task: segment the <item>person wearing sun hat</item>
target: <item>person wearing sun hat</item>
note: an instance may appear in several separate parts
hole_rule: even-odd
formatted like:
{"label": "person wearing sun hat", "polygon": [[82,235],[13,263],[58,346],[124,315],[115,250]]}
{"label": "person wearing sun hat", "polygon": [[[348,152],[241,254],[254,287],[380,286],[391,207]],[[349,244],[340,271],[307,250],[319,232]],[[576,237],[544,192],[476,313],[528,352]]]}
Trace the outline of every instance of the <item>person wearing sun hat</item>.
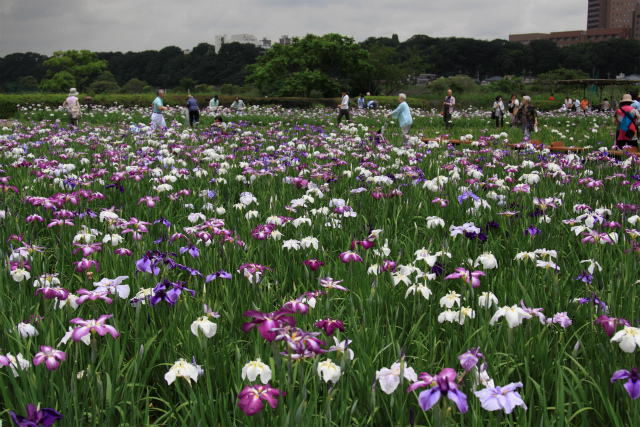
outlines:
{"label": "person wearing sun hat", "polygon": [[64,102],[62,106],[67,109],[68,115],[69,125],[78,126],[79,120],[81,116],[81,110],[78,98],[79,93],[75,88],[71,88],[68,96]]}
{"label": "person wearing sun hat", "polygon": [[638,125],[640,122],[640,112],[632,107],[631,103],[635,102],[630,94],[625,94],[620,101],[620,105],[613,120],[615,125],[617,126],[616,135],[616,145],[620,148],[627,146],[638,147]]}

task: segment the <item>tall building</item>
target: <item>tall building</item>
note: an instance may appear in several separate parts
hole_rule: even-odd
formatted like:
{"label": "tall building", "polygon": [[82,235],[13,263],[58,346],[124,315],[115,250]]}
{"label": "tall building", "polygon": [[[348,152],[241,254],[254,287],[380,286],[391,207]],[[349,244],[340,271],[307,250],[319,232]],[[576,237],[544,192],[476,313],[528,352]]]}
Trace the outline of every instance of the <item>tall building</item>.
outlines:
{"label": "tall building", "polygon": [[587,30],[599,29],[606,28],[607,5],[610,0],[589,0],[588,7]]}
{"label": "tall building", "polygon": [[628,28],[634,31],[637,24],[637,19],[640,12],[640,0],[588,0],[587,30],[594,29]]}

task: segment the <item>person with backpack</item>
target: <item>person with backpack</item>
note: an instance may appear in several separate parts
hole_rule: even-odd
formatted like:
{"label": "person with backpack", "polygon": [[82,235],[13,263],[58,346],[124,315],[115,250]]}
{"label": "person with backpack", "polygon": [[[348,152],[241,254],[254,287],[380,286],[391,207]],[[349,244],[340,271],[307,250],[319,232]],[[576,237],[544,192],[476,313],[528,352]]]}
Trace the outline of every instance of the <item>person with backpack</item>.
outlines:
{"label": "person with backpack", "polygon": [[533,131],[537,132],[538,124],[538,120],[537,113],[533,105],[531,105],[531,100],[529,96],[522,96],[522,106],[518,110],[516,117],[516,121],[520,124],[523,130],[523,141],[530,141],[530,133]]}
{"label": "person with backpack", "polygon": [[634,101],[631,94],[625,94],[620,102],[620,105],[612,122],[617,126],[616,133],[616,145],[620,148],[627,146],[638,147],[638,125],[640,122],[640,112],[631,106]]}
{"label": "person with backpack", "polygon": [[514,92],[511,96],[511,99],[508,105],[508,109],[509,117],[512,121],[510,126],[515,126],[515,122],[514,118],[517,113],[520,106],[519,99],[518,101],[517,96]]}
{"label": "person with backpack", "polygon": [[81,109],[77,95],[80,95],[75,88],[71,88],[68,96],[64,102],[62,106],[67,109],[68,115],[69,125],[78,126],[79,120],[82,116]]}

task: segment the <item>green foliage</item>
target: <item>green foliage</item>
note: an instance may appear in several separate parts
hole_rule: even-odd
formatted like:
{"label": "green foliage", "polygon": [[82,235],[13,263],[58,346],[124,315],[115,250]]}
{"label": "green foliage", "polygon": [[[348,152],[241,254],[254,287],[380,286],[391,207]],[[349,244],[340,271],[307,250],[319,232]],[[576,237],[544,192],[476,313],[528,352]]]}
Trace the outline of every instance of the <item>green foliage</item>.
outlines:
{"label": "green foliage", "polygon": [[[108,66],[108,62],[104,60],[99,60],[97,54],[88,50],[70,50],[68,51],[56,51],[50,59],[44,61],[43,66],[47,71],[47,78],[41,82],[41,90],[51,92],[57,92],[70,89],[60,87],[61,84],[69,80],[67,74],[73,77],[75,87],[80,91],[91,78],[97,75]],[[65,72],[64,78],[56,77]]]}
{"label": "green foliage", "polygon": [[196,80],[191,78],[185,77],[180,80],[180,86],[182,89],[189,90],[193,90],[199,84]]}
{"label": "green foliage", "polygon": [[122,88],[123,93],[141,93],[145,92],[145,87],[148,87],[147,83],[139,79],[135,78],[132,79],[130,79]]}
{"label": "green foliage", "polygon": [[368,92],[374,94],[382,92],[386,95],[396,92],[403,87],[410,83],[409,76],[419,74],[424,67],[423,61],[420,55],[416,52],[408,48],[406,48],[400,52],[395,48],[390,45],[374,43],[375,44],[367,44],[367,48],[369,55],[366,61],[368,65],[357,70],[357,77],[354,83],[358,86],[354,88],[359,92]]}
{"label": "green foliage", "polygon": [[440,78],[434,81],[428,86],[428,90],[433,93],[440,93],[444,95],[449,88],[453,91],[455,96],[465,93],[470,93],[477,92],[479,88],[476,82],[470,77],[462,75],[458,75],[450,78]]}
{"label": "green foliage", "polygon": [[28,87],[34,87],[34,88],[38,86],[38,82],[36,78],[32,76],[25,76],[20,79],[19,84]]}
{"label": "green foliage", "polygon": [[323,36],[308,34],[303,38],[293,38],[290,45],[282,45],[276,44],[253,64],[247,67],[248,72],[247,81],[255,84],[261,92],[268,95],[287,96],[309,96],[312,90],[318,91],[325,96],[333,96],[340,92],[340,87],[345,84],[361,70],[370,67],[366,60],[369,54],[350,38],[335,34],[327,34]]}
{"label": "green foliage", "polygon": [[51,79],[43,79],[39,86],[39,90],[43,92],[56,93],[60,93],[68,91],[72,87],[77,87],[76,81],[73,75],[66,71],[60,71],[54,75]]}
{"label": "green foliage", "polygon": [[523,82],[522,78],[518,77],[512,78],[506,77],[501,80],[497,82],[493,83],[488,86],[487,90],[496,93],[501,94],[505,100],[510,97],[511,93],[521,94],[525,92],[526,88]]}
{"label": "green foliage", "polygon": [[561,84],[555,83],[562,80],[572,80],[589,78],[588,74],[578,69],[569,69],[561,68],[549,72],[540,74],[537,81],[535,83],[535,89],[546,89],[551,92],[568,87],[582,87],[578,84],[572,85]]}

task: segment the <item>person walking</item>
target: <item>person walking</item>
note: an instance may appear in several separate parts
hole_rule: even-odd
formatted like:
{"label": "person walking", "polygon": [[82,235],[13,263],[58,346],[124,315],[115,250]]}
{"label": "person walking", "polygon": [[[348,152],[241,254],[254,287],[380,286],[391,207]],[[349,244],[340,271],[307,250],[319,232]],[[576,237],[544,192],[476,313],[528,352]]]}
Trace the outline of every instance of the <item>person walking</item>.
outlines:
{"label": "person walking", "polygon": [[351,121],[350,120],[349,111],[349,97],[347,94],[346,89],[342,89],[341,91],[342,97],[341,102],[338,106],[339,110],[339,112],[337,120],[337,124],[340,125],[342,118],[342,117],[346,117],[347,122]]}
{"label": "person walking", "polygon": [[504,106],[501,94],[496,97],[496,100],[493,105],[493,115],[495,119],[496,123],[496,128],[503,127],[504,125]]}
{"label": "person walking", "polygon": [[514,92],[511,96],[511,97],[510,101],[508,105],[508,111],[509,117],[512,121],[511,126],[515,126],[515,120],[513,120],[518,111],[520,104],[516,94]]}
{"label": "person walking", "polygon": [[209,111],[212,113],[217,113],[219,106],[219,101],[218,96],[216,93],[213,98],[210,100],[209,107]]}
{"label": "person walking", "polygon": [[398,97],[399,106],[395,110],[388,114],[387,113],[387,118],[390,117],[398,118],[402,136],[403,140],[403,144],[408,145],[410,136],[410,130],[413,122],[411,114],[410,109],[406,101],[406,96],[404,93],[400,93]]}
{"label": "person walking", "polygon": [[443,104],[443,115],[446,129],[453,126],[452,119],[451,121],[452,116],[455,106],[456,101],[452,94],[452,90],[450,88],[447,92],[447,96]]}
{"label": "person walking", "polygon": [[196,98],[189,94],[186,102],[188,110],[190,127],[194,128],[192,127],[199,125],[199,119],[200,117],[198,104]]}
{"label": "person walking", "polygon": [[66,108],[68,113],[68,117],[69,125],[75,126],[77,127],[79,123],[79,119],[81,118],[81,109],[77,95],[80,95],[75,88],[71,88],[68,96],[64,102],[62,106]]}
{"label": "person walking", "polygon": [[153,109],[153,112],[151,116],[151,130],[153,131],[166,128],[166,124],[163,115],[163,111],[167,111],[169,109],[163,105],[163,100],[165,96],[165,91],[160,88],[157,92],[157,96],[154,100],[152,105]]}
{"label": "person walking", "polygon": [[240,113],[243,111],[244,107],[244,103],[239,97],[235,97],[235,99],[233,103],[231,104],[230,108],[238,113]]}
{"label": "person walking", "polygon": [[617,110],[613,122],[617,127],[616,134],[616,145],[620,148],[627,146],[638,147],[638,126],[640,123],[640,112],[634,108],[632,105],[634,101],[631,94],[625,94],[620,101],[620,106]]}
{"label": "person walking", "polygon": [[529,96],[523,96],[522,101],[522,107],[518,111],[516,117],[522,127],[524,136],[523,141],[530,141],[530,133],[533,131],[537,131],[538,123],[537,113],[535,109],[531,104],[531,100]]}
{"label": "person walking", "polygon": [[640,111],[640,95],[637,93],[639,92],[631,92],[631,97],[633,100],[631,107],[639,111]]}
{"label": "person walking", "polygon": [[360,96],[357,101],[358,107],[359,109],[363,109],[365,106],[365,99],[363,94],[360,94]]}

